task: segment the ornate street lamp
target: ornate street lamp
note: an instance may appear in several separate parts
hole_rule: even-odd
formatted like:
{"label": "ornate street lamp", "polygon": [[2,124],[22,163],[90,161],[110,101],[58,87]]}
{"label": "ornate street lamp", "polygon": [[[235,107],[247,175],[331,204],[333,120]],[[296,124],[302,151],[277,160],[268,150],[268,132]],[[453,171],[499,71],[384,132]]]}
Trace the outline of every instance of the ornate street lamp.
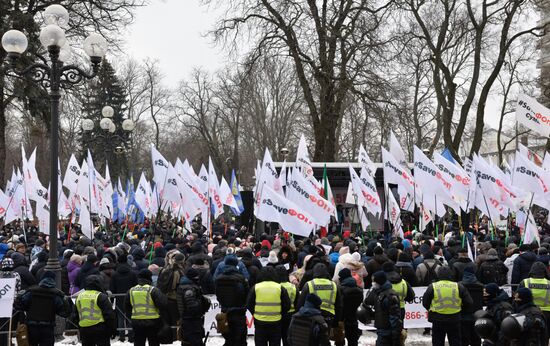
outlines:
{"label": "ornate street lamp", "polygon": [[[83,49],[90,58],[92,70],[88,72],[73,64],[64,65],[70,60],[72,54],[66,39],[63,27],[67,27],[69,20],[69,15],[66,9],[60,5],[49,5],[44,12],[45,25],[41,30],[39,38],[42,45],[48,52],[49,62],[41,63],[35,63],[23,69],[17,69],[18,59],[27,49],[28,43],[26,36],[18,30],[8,30],[2,37],[2,46],[6,52],[10,69],[7,74],[18,76],[26,76],[49,91],[51,109],[50,158],[50,191],[58,191],[58,170],[59,112],[60,90],[69,88],[85,79],[91,79],[98,73],[100,63],[107,50],[107,41],[101,35],[93,33],[84,40]],[[58,257],[58,193],[50,193],[49,251],[49,258],[45,269],[56,272],[56,286],[60,287],[60,265]]]}

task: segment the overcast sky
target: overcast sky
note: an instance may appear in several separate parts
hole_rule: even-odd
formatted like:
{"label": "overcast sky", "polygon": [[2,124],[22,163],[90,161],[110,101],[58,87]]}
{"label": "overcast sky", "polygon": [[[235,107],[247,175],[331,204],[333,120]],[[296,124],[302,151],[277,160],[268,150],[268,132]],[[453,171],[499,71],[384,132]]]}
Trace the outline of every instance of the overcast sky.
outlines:
{"label": "overcast sky", "polygon": [[221,49],[214,46],[210,37],[204,37],[208,30],[212,29],[219,15],[216,11],[211,8],[199,5],[199,0],[153,0],[150,5],[137,9],[135,23],[129,27],[126,36],[126,53],[131,57],[141,60],[147,58],[158,59],[161,69],[165,76],[165,82],[170,86],[174,86],[182,79],[188,76],[194,67],[202,67],[210,71],[214,71],[222,67],[227,59],[226,54]]}

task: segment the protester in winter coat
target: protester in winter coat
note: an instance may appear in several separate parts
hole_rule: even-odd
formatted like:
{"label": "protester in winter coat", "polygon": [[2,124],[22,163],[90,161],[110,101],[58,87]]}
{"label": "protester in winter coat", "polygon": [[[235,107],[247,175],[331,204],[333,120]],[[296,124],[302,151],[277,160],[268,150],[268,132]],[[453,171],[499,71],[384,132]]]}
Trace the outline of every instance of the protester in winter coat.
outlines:
{"label": "protester in winter coat", "polygon": [[69,300],[65,298],[64,293],[56,288],[55,277],[55,273],[50,271],[46,271],[38,286],[31,286],[22,296],[18,297],[15,304],[16,308],[26,312],[26,322],[28,329],[29,344],[34,345],[54,345],[54,328],[56,324],[56,315],[66,318],[70,316],[71,312]]}
{"label": "protester in winter coat", "polygon": [[458,258],[454,259],[450,261],[449,265],[453,271],[455,280],[457,282],[462,280],[463,273],[466,267],[473,269],[474,274],[476,270],[475,264],[468,256],[468,252],[466,248],[462,248],[457,251]]}
{"label": "protester in winter coat", "polygon": [[[363,289],[358,286],[356,280],[351,275],[351,271],[347,268],[343,268],[339,273],[340,290],[343,298],[343,310],[345,330],[345,336],[347,340],[347,344],[350,346],[357,346],[361,332],[358,327],[358,322],[356,316],[356,312],[363,299]],[[336,345],[344,345],[342,343]]]}
{"label": "protester in winter coat", "polygon": [[283,245],[279,251],[277,255],[279,264],[281,264],[285,266],[289,274],[290,273],[294,270],[294,268],[296,262],[294,254],[291,248],[287,245]]}
{"label": "protester in winter coat", "polygon": [[523,329],[519,338],[512,340],[512,345],[516,346],[543,346],[548,345],[548,339],[545,320],[540,308],[533,303],[533,296],[530,290],[524,287],[519,287],[514,295],[514,300],[515,312],[524,315],[526,320],[523,324]]}
{"label": "protester in winter coat", "polygon": [[504,264],[508,269],[507,276],[507,283],[510,284],[511,282],[512,275],[513,269],[513,265],[515,260],[519,255],[519,249],[515,243],[511,243],[508,247],[508,251],[506,253],[507,258],[505,259]]}
{"label": "protester in winter coat", "polygon": [[398,255],[398,260],[395,264],[395,271],[406,281],[413,287],[418,286],[418,280],[416,276],[415,270],[413,268],[410,256],[407,253],[403,252]]}
{"label": "protester in winter coat", "polygon": [[405,304],[410,303],[414,300],[415,296],[414,290],[413,290],[411,285],[402,278],[396,271],[394,264],[391,262],[387,262],[383,264],[382,269],[386,275],[387,279],[392,285],[392,289],[396,292],[400,299],[401,319],[405,320]]}
{"label": "protester in winter coat", "polygon": [[546,297],[550,296],[550,280],[547,279],[548,275],[548,271],[545,265],[541,262],[534,262],[529,273],[529,278],[525,279],[520,282],[518,287],[525,287],[531,290],[534,297],[534,303],[541,309],[547,324],[547,330],[550,330],[550,311],[547,311],[550,306]]}
{"label": "protester in winter coat", "polygon": [[98,275],[99,271],[96,265],[98,261],[96,255],[91,254],[86,257],[86,261],[82,266],[77,276],[76,280],[76,284],[78,287],[82,287],[88,276],[94,275]]}
{"label": "protester in winter coat", "polygon": [[71,295],[79,291],[81,289],[77,286],[76,281],[77,277],[82,265],[82,258],[81,256],[77,254],[73,254],[70,259],[70,260],[67,265],[68,278],[69,280],[70,289],[69,291]]}
{"label": "protester in winter coat", "polygon": [[536,255],[531,250],[531,244],[522,244],[520,247],[520,254],[514,261],[512,273],[511,282],[514,285],[529,277],[529,273],[531,269],[532,264],[536,261]]}
{"label": "protester in winter coat", "polygon": [[[173,262],[171,265],[169,260],[169,264],[160,271],[157,281],[157,286],[163,294],[165,294],[168,300],[167,321],[170,325],[176,325],[180,319],[180,315],[177,308],[177,288],[179,283],[184,275],[185,258],[183,254],[177,252],[173,257]],[[173,339],[176,340],[177,336],[174,330],[173,335]]]}
{"label": "protester in winter coat", "polygon": [[329,336],[329,328],[321,313],[320,307],[322,302],[320,298],[314,294],[310,294],[305,298],[305,303],[295,315],[292,318],[289,328],[288,335],[288,342],[289,346],[326,346],[330,345]]}
{"label": "protester in winter coat", "polygon": [[177,307],[179,312],[181,329],[181,335],[182,345],[197,346],[204,346],[203,339],[205,335],[204,324],[204,314],[210,309],[210,300],[203,296],[199,283],[200,276],[197,270],[190,268],[181,279],[177,291]]}
{"label": "protester in winter coat", "polygon": [[[118,263],[116,269],[111,278],[110,287],[111,292],[115,294],[127,293],[128,290],[138,284],[137,276],[130,266],[127,261],[127,254],[125,253],[118,257],[117,261]],[[124,317],[121,312],[124,308],[124,297],[117,297],[116,302],[117,310],[116,315],[118,328],[126,328],[128,325],[127,321]],[[118,331],[121,342],[125,340],[126,332],[123,330]],[[130,338],[134,338],[131,332],[127,334]]]}
{"label": "protester in winter coat", "polygon": [[21,290],[25,290],[37,283],[36,279],[34,277],[30,272],[28,267],[26,263],[25,257],[21,254],[17,252],[13,252],[11,256],[14,263],[14,272],[18,273],[21,279]]}
{"label": "protester in winter coat", "polygon": [[493,282],[497,283],[498,285],[502,285],[506,284],[508,268],[504,264],[499,258],[495,249],[489,249],[485,258],[485,259],[478,267],[476,275],[481,283],[486,284]]}
{"label": "protester in winter coat", "polygon": [[135,265],[134,272],[138,273],[142,270],[147,268],[149,264],[148,260],[144,259],[146,255],[144,251],[141,247],[137,247],[129,253],[133,256],[133,261]]}
{"label": "protester in winter coat", "polygon": [[379,246],[376,246],[373,251],[374,255],[368,262],[366,266],[367,274],[365,281],[365,288],[371,288],[372,282],[372,275],[376,272],[381,270],[383,264],[389,260],[385,254],[383,248]]}
{"label": "protester in winter coat", "polygon": [[481,341],[479,337],[475,332],[474,327],[474,312],[483,308],[483,291],[484,287],[482,283],[478,281],[477,277],[476,277],[472,266],[465,266],[463,273],[463,277],[460,282],[468,291],[472,299],[473,303],[471,306],[463,308],[461,312],[461,331],[462,345],[466,345],[477,346],[481,345]]}
{"label": "protester in winter coat", "polygon": [[435,259],[433,254],[430,250],[423,255],[424,261],[418,265],[416,270],[416,274],[419,285],[426,286],[433,282],[437,280],[439,271],[443,266],[440,264],[441,262]]}
{"label": "protester in winter coat", "polygon": [[362,288],[364,287],[364,278],[368,275],[364,265],[360,260],[360,254],[356,253],[358,258],[354,258],[354,255],[350,254],[345,254],[339,257],[339,261],[336,265],[334,274],[332,280],[338,284],[339,284],[339,274],[342,269],[345,268],[349,269],[356,280],[359,287]]}

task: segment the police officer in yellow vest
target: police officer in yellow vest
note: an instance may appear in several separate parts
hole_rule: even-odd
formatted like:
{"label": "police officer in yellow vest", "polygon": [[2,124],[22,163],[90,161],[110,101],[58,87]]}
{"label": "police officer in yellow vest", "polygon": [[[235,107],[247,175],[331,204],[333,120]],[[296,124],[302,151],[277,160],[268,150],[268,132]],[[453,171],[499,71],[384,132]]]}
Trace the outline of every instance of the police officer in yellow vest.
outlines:
{"label": "police officer in yellow vest", "polygon": [[126,317],[131,318],[134,335],[134,346],[145,346],[146,339],[150,346],[159,346],[158,332],[162,325],[161,316],[161,310],[165,310],[167,303],[167,297],[157,288],[152,286],[152,272],[147,269],[142,269],[138,274],[138,285],[134,286],[127,292],[125,300],[125,307]]}
{"label": "police officer in yellow vest", "polygon": [[463,308],[469,308],[473,303],[472,299],[467,289],[460,283],[453,282],[454,276],[452,270],[446,266],[442,266],[438,272],[438,281],[430,284],[427,288],[424,294],[422,303],[428,312],[428,319],[432,324],[432,342],[433,346],[444,346],[446,335],[449,342],[449,346],[461,346],[461,330],[460,326],[461,318],[461,312]]}
{"label": "police officer in yellow vest", "polygon": [[287,269],[282,265],[278,265],[275,267],[278,277],[278,282],[280,282],[281,286],[286,289],[288,295],[291,303],[290,308],[288,312],[282,316],[282,338],[283,346],[288,346],[287,334],[290,323],[293,315],[296,311],[296,307],[299,295],[297,289],[295,285],[289,282],[289,277]]}
{"label": "police officer in yellow vest", "polygon": [[546,330],[550,332],[550,280],[546,279],[547,275],[547,270],[542,262],[534,262],[529,273],[529,278],[523,280],[519,283],[519,287],[525,287],[531,290],[534,304],[540,308],[546,320]]}
{"label": "police officer in yellow vest", "polygon": [[321,308],[321,312],[327,323],[328,327],[334,329],[333,334],[341,335],[342,338],[344,334],[343,309],[343,300],[340,288],[330,278],[326,265],[322,263],[318,263],[313,268],[313,279],[307,282],[303,287],[298,302],[297,309],[301,308],[305,302],[305,297],[310,293],[317,295],[322,301]]}
{"label": "police officer in yellow vest", "polygon": [[282,324],[282,316],[289,311],[291,304],[289,296],[285,288],[278,282],[277,273],[273,267],[263,267],[258,276],[258,282],[250,290],[247,300],[247,307],[253,316],[255,329],[254,338],[255,345],[260,346],[279,346],[281,342]]}
{"label": "police officer in yellow vest", "polygon": [[87,277],[84,285],[84,290],[78,296],[75,303],[78,314],[78,323],[80,332],[80,336],[83,346],[106,346],[110,344],[110,337],[116,336],[116,315],[108,296],[103,290],[102,285],[102,278],[98,275],[92,275]]}

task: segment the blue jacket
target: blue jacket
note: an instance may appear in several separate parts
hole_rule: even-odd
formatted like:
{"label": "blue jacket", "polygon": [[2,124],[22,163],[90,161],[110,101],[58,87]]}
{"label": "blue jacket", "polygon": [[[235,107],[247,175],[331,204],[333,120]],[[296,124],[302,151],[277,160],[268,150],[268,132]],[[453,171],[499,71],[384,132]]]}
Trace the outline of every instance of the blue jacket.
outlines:
{"label": "blue jacket", "polygon": [[[226,266],[224,258],[224,261],[220,262],[217,267],[214,273],[213,278],[214,282],[217,278],[217,277],[223,273]],[[245,265],[242,261],[238,261],[238,266],[239,272],[243,275],[246,280],[249,280],[250,275],[249,274],[247,269]],[[231,255],[227,255],[224,257],[227,258],[230,256],[232,256],[236,258],[236,254],[229,254]]]}
{"label": "blue jacket", "polygon": [[511,284],[518,284],[524,279],[529,278],[529,273],[531,269],[532,264],[537,260],[537,256],[532,252],[528,251],[521,254],[514,260],[513,267],[512,271]]}

